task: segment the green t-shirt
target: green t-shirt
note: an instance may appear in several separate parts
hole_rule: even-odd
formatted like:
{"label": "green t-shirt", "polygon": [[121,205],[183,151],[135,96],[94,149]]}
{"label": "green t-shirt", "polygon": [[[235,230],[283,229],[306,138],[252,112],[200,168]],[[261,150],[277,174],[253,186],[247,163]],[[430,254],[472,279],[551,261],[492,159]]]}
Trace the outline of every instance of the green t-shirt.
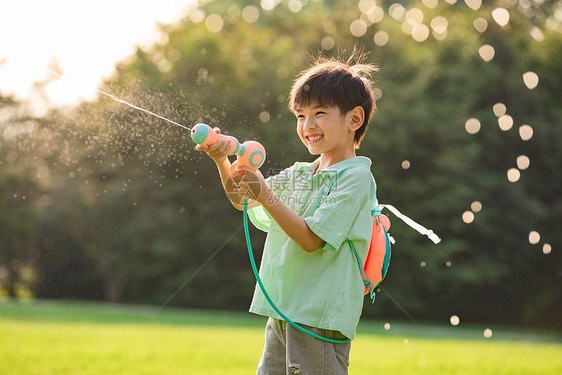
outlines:
{"label": "green t-shirt", "polygon": [[[249,216],[255,227],[268,232],[260,268],[260,276],[268,293],[281,311],[295,322],[323,329],[338,331],[353,340],[363,305],[364,287],[356,259],[346,240],[351,239],[360,257],[364,262],[368,249],[372,228],[371,203],[376,201],[375,197],[371,200],[373,178],[370,169],[371,161],[365,157],[355,157],[335,164],[315,175],[320,160],[310,163],[298,163],[267,180],[268,185],[288,207],[304,219],[311,230],[327,243],[323,247],[311,253],[306,252],[283,231],[261,205],[249,210]],[[258,314],[282,319],[269,304],[257,285],[249,311]]]}

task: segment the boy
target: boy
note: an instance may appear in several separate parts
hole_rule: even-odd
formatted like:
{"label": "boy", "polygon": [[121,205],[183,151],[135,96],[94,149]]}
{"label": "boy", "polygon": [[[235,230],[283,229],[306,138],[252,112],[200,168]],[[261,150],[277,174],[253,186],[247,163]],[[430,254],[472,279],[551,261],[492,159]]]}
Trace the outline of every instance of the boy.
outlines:
{"label": "boy", "polygon": [[[359,57],[356,64],[351,63],[353,57],[347,62],[322,58],[297,78],[291,90],[289,108],[297,117],[297,133],[311,154],[320,156],[312,163],[297,163],[279,174],[265,180],[261,173],[242,168],[238,176],[230,176],[230,163],[227,157],[228,141],[220,141],[208,147],[196,146],[197,150],[206,152],[216,163],[225,189],[233,205],[240,210],[244,198],[250,198],[248,203],[250,220],[259,228],[268,232],[260,269],[260,277],[272,299],[282,312],[303,327],[328,338],[352,340],[362,311],[364,288],[357,262],[347,241],[352,241],[361,259],[366,259],[372,229],[371,202],[377,199],[371,196],[373,179],[370,169],[371,161],[365,157],[357,157],[355,151],[360,145],[376,107],[370,75],[377,70],[374,66],[361,64]],[[348,374],[350,342],[330,344],[302,333],[286,323],[269,304],[260,289],[256,288],[250,311],[268,317],[265,346],[256,374]]]}

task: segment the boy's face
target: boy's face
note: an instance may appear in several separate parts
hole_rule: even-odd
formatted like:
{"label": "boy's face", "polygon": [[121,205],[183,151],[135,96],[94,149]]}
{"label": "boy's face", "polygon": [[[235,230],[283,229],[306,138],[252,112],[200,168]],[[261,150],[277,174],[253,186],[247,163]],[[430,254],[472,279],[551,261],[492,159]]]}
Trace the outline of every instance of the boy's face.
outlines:
{"label": "boy's face", "polygon": [[297,132],[302,142],[308,149],[311,154],[316,155],[342,151],[348,149],[350,145],[353,146],[353,142],[354,132],[349,131],[347,115],[341,113],[340,109],[336,106],[324,106],[314,103],[308,106],[297,106],[296,110],[297,124]]}

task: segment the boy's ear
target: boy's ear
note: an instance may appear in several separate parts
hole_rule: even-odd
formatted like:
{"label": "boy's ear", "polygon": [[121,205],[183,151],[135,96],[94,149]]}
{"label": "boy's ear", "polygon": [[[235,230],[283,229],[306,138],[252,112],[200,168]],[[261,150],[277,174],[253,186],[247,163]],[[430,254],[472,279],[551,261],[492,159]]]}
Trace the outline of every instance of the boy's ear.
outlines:
{"label": "boy's ear", "polygon": [[357,106],[351,110],[349,111],[350,117],[349,128],[351,131],[355,131],[359,129],[363,124],[365,118],[365,114],[364,110],[361,106]]}

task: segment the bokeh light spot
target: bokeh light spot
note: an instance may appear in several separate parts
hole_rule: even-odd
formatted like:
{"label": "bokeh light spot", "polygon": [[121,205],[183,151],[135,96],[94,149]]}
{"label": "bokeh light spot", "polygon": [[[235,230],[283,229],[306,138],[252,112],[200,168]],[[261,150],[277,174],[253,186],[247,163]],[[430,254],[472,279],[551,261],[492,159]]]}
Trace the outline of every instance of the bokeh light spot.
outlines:
{"label": "bokeh light spot", "polygon": [[467,120],[465,124],[465,130],[470,134],[475,134],[479,132],[481,127],[481,124],[479,120],[475,118],[471,118]]}
{"label": "bokeh light spot", "polygon": [[447,31],[448,26],[448,22],[446,18],[441,16],[437,16],[432,19],[430,25],[435,32],[441,34]]}
{"label": "bokeh light spot", "polygon": [[245,22],[250,23],[254,23],[258,20],[259,16],[259,9],[254,6],[250,5],[245,7],[242,11],[242,17]]}
{"label": "bokeh light spot", "polygon": [[265,11],[272,11],[276,6],[277,5],[275,0],[261,0],[260,5]]}
{"label": "bokeh light spot", "polygon": [[409,160],[404,160],[403,162],[402,160],[401,167],[406,170],[410,168],[411,164]]}
{"label": "bokeh light spot", "polygon": [[300,0],[290,0],[288,4],[288,7],[290,11],[294,13],[297,13],[302,10],[303,4]]}
{"label": "bokeh light spot", "polygon": [[366,34],[367,29],[367,25],[363,20],[359,19],[354,21],[353,21],[350,26],[350,30],[351,34],[355,37],[361,37]]}
{"label": "bokeh light spot", "polygon": [[509,21],[510,16],[508,11],[504,8],[500,7],[495,9],[492,12],[492,17],[496,23],[502,27],[506,26]]}
{"label": "bokeh light spot", "polygon": [[473,212],[469,211],[465,211],[462,216],[462,220],[467,224],[469,224],[473,222],[475,217]]}
{"label": "bokeh light spot", "polygon": [[422,2],[427,8],[434,9],[438,4],[438,0],[422,0]]}
{"label": "bokeh light spot", "polygon": [[409,10],[408,10],[406,14],[406,20],[411,20],[415,24],[420,24],[422,23],[424,18],[424,14],[422,10],[418,8],[413,8]]}
{"label": "bokeh light spot", "polygon": [[506,108],[505,104],[501,103],[496,103],[493,107],[493,111],[494,113],[498,118],[506,114],[506,112],[507,108]]}
{"label": "bokeh light spot", "polygon": [[490,328],[486,328],[483,333],[484,337],[487,338],[491,338],[493,333],[491,329]]}
{"label": "bokeh light spot", "polygon": [[373,7],[366,13],[368,20],[372,23],[377,23],[381,22],[384,17],[384,12],[382,8],[378,7]]}
{"label": "bokeh light spot", "polygon": [[262,111],[259,115],[259,120],[263,123],[265,123],[269,121],[271,117],[269,112],[265,111]]}
{"label": "bokeh light spot", "polygon": [[208,31],[212,33],[217,33],[221,31],[223,27],[224,23],[223,19],[220,15],[214,14],[212,14],[207,17],[205,21],[205,25]]}
{"label": "bokeh light spot", "polygon": [[520,170],[524,170],[528,168],[530,165],[530,158],[525,155],[521,155],[517,157],[517,166]]}
{"label": "bokeh light spot", "polygon": [[376,7],[376,1],[374,0],[360,0],[358,5],[359,9],[362,13],[367,13],[371,8]]}
{"label": "bokeh light spot", "polygon": [[490,61],[494,58],[495,54],[495,49],[490,45],[486,44],[482,46],[481,46],[479,50],[480,57],[485,61],[488,62]]}
{"label": "bokeh light spot", "polygon": [[333,38],[329,36],[327,36],[323,38],[321,42],[321,45],[324,50],[330,50],[335,46],[335,42]]}
{"label": "bokeh light spot", "polygon": [[473,21],[473,26],[479,33],[483,33],[487,30],[488,24],[487,20],[481,17],[477,18]]}
{"label": "bokeh light spot", "polygon": [[471,210],[476,213],[480,212],[482,209],[482,203],[479,201],[473,201],[471,204]]}
{"label": "bokeh light spot", "polygon": [[529,234],[529,243],[533,245],[537,244],[540,240],[540,234],[536,231],[531,231]]}
{"label": "bokeh light spot", "polygon": [[415,25],[412,31],[412,38],[418,42],[421,42],[426,41],[429,35],[429,29],[426,25],[422,24]]}
{"label": "bokeh light spot", "polygon": [[450,324],[454,326],[458,326],[460,322],[460,318],[456,315],[452,315],[450,318]]}
{"label": "bokeh light spot", "polygon": [[498,123],[501,130],[506,131],[510,130],[512,127],[514,122],[512,117],[509,115],[505,114],[498,118]]}
{"label": "bokeh light spot", "polygon": [[381,30],[381,31],[376,32],[374,36],[374,41],[377,46],[381,46],[381,47],[387,44],[389,39],[389,36],[387,32]]}
{"label": "bokeh light spot", "polygon": [[523,80],[528,89],[532,90],[532,89],[536,88],[539,82],[539,78],[537,74],[533,72],[530,71],[523,74]]}
{"label": "bokeh light spot", "polygon": [[521,127],[520,125],[519,132],[520,136],[523,141],[527,141],[531,139],[533,136],[533,129],[531,126],[527,125],[522,125]]}
{"label": "bokeh light spot", "polygon": [[508,181],[509,181],[513,183],[519,181],[521,175],[519,170],[515,168],[512,168],[508,170],[507,175]]}
{"label": "bokeh light spot", "polygon": [[394,4],[390,5],[389,10],[388,12],[391,17],[399,21],[403,19],[406,13],[406,10],[401,4],[397,3],[392,3]]}
{"label": "bokeh light spot", "polygon": [[530,30],[529,32],[532,38],[540,42],[540,41],[544,41],[544,35],[540,28],[533,26]]}
{"label": "bokeh light spot", "polygon": [[474,10],[478,10],[481,6],[482,4],[482,0],[464,0],[467,6],[472,9]]}
{"label": "bokeh light spot", "polygon": [[547,243],[546,242],[543,246],[542,250],[544,255],[550,254],[552,250],[551,245]]}

